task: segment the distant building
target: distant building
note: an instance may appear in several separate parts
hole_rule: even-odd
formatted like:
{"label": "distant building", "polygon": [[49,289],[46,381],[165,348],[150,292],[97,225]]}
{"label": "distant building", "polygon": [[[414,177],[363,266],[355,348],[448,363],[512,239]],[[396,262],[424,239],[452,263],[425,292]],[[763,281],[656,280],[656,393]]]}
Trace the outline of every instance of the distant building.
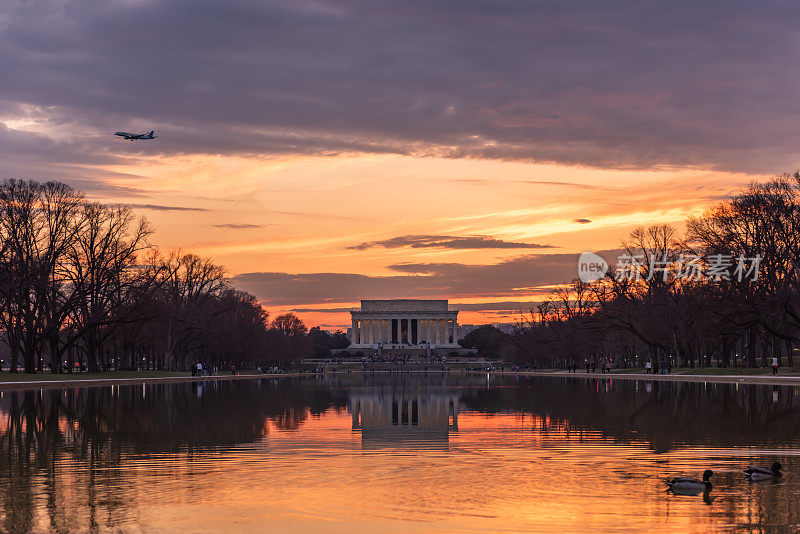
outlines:
{"label": "distant building", "polygon": [[401,299],[399,300],[362,300],[360,309],[351,311],[352,326],[349,330],[351,342],[350,349],[404,349],[458,349],[458,326],[457,319],[458,311],[449,311],[447,300],[421,300]]}

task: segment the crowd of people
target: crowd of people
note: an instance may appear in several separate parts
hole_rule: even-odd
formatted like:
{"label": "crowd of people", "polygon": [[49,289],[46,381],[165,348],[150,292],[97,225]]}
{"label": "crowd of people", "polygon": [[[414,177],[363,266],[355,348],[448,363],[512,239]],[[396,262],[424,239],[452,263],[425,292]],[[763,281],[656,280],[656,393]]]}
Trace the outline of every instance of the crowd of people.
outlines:
{"label": "crowd of people", "polygon": [[660,360],[652,361],[648,360],[645,364],[645,374],[671,374],[672,370],[672,364],[670,359],[666,360],[662,359]]}
{"label": "crowd of people", "polygon": [[363,371],[370,371],[379,368],[383,369],[388,368],[400,371],[419,370],[439,370],[446,367],[447,359],[444,355],[420,353],[382,353],[374,352],[362,356],[361,362]]}

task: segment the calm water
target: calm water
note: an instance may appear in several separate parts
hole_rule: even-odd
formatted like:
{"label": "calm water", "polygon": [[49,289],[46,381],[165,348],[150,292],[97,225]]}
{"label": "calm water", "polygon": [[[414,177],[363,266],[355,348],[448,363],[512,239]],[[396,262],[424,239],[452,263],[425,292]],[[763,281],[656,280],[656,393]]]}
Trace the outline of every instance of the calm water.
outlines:
{"label": "calm water", "polygon": [[[328,532],[512,532],[545,531],[574,532],[797,531],[800,520],[800,397],[796,388],[548,378],[356,375],[331,377],[19,391],[0,393],[0,527],[6,531],[246,532],[255,531]],[[667,495],[662,479],[675,474],[698,474],[708,467],[716,471],[712,493],[695,497]],[[777,458],[784,464],[786,475],[780,483],[746,483],[739,470],[751,463],[769,464]]]}

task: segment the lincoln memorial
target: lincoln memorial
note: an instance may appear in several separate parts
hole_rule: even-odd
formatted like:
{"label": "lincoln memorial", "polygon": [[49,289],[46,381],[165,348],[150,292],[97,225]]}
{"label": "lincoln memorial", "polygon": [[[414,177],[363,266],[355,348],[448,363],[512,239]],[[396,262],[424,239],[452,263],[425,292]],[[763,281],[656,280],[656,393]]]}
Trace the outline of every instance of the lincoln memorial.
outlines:
{"label": "lincoln memorial", "polygon": [[419,349],[458,348],[457,331],[457,311],[449,311],[447,300],[418,300],[403,299],[399,300],[362,300],[360,309],[352,310],[351,349]]}

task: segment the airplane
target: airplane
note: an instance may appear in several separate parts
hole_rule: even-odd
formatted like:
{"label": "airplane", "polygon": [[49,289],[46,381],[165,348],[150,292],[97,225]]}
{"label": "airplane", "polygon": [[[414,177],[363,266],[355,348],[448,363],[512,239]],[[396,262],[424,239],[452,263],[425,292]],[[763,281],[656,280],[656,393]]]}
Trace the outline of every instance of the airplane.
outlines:
{"label": "airplane", "polygon": [[149,133],[143,134],[136,134],[120,131],[114,133],[114,135],[122,137],[127,140],[142,140],[153,139],[157,137],[154,133],[154,131],[150,131]]}

